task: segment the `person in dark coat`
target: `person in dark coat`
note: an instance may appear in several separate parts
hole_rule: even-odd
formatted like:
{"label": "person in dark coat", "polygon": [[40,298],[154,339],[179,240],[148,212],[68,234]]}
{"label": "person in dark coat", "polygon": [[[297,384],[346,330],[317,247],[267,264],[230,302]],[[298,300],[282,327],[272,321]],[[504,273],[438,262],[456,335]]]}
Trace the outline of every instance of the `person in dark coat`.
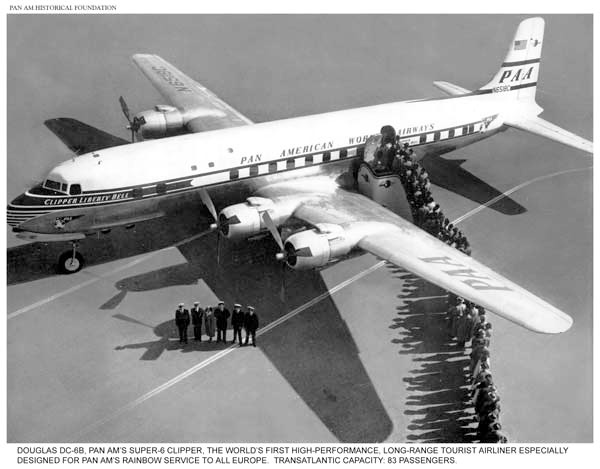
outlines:
{"label": "person in dark coat", "polygon": [[205,330],[206,334],[209,338],[209,342],[212,342],[214,335],[215,337],[216,320],[214,314],[213,308],[209,306],[206,310],[204,316]]}
{"label": "person in dark coat", "polygon": [[190,315],[188,310],[184,308],[184,303],[179,303],[177,311],[176,309],[175,318],[176,326],[178,327],[180,343],[188,343],[187,334],[187,329],[189,325],[190,321]]}
{"label": "person in dark coat", "polygon": [[253,306],[248,306],[248,311],[244,317],[244,327],[246,331],[245,344],[246,346],[248,343],[249,337],[252,336],[252,343],[255,348],[256,344],[256,331],[259,325],[258,317],[255,312]]}
{"label": "person in dark coat", "polygon": [[241,310],[241,305],[237,303],[233,305],[235,306],[231,316],[231,323],[233,331],[233,338],[232,343],[236,343],[236,337],[239,341],[239,345],[242,346],[242,329],[244,326],[244,314]]}
{"label": "person in dark coat", "polygon": [[216,318],[217,336],[217,342],[221,341],[226,342],[226,334],[228,319],[230,316],[230,312],[225,306],[223,301],[219,301],[218,306],[214,313]]}
{"label": "person in dark coat", "polygon": [[204,317],[204,310],[199,306],[199,302],[194,302],[194,306],[191,310],[191,319],[193,327],[194,333],[194,341],[201,341],[202,329],[202,325]]}

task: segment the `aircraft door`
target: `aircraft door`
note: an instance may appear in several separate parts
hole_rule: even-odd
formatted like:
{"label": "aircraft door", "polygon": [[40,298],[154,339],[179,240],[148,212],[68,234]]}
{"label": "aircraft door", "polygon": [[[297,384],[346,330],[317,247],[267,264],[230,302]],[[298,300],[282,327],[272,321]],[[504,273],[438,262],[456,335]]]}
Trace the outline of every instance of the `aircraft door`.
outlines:
{"label": "aircraft door", "polygon": [[376,173],[369,165],[364,163],[360,165],[357,177],[359,193],[387,208],[398,215],[409,221],[414,222],[411,209],[402,183],[398,174],[393,173],[381,174]]}

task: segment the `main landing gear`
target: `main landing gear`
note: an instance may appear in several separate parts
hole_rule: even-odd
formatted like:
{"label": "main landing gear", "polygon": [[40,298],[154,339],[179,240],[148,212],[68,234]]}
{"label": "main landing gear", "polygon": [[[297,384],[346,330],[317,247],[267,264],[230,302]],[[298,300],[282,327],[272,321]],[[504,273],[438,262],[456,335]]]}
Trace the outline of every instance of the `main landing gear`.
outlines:
{"label": "main landing gear", "polygon": [[77,272],[82,268],[84,264],[84,260],[82,255],[77,251],[78,245],[78,241],[72,241],[72,250],[66,251],[59,257],[58,264],[58,269],[60,273],[67,274],[73,274]]}

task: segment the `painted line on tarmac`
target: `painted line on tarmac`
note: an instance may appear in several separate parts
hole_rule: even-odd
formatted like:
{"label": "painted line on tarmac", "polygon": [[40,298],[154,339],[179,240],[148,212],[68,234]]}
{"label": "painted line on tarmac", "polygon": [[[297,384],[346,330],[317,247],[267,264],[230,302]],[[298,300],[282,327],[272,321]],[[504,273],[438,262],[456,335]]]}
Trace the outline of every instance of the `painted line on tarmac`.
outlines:
{"label": "painted line on tarmac", "polygon": [[455,225],[483,210],[511,194],[533,183],[552,178],[564,174],[587,171],[588,170],[593,169],[593,167],[587,167],[583,168],[579,168],[561,171],[538,177],[522,183],[512,188],[483,204],[477,207],[451,222],[451,223]]}
{"label": "painted line on tarmac", "polygon": [[33,310],[57,299],[81,289],[106,278],[114,274],[127,269],[147,260],[161,252],[186,244],[209,233],[209,230],[197,234],[180,241],[172,245],[150,253],[145,255],[126,264],[118,267],[108,272],[73,286],[63,291],[59,292],[6,315],[8,320],[15,318],[29,311]]}
{"label": "painted line on tarmac", "polygon": [[[216,361],[226,356],[240,347],[236,344],[233,344],[228,347],[216,353],[205,360],[197,364],[166,382],[143,395],[100,420],[83,428],[83,429],[69,439],[68,442],[75,442],[85,435],[107,423],[164,391]],[[385,265],[387,261],[381,261],[358,273],[312,299],[262,328],[256,334],[258,337],[267,333],[285,322],[351,284]]]}

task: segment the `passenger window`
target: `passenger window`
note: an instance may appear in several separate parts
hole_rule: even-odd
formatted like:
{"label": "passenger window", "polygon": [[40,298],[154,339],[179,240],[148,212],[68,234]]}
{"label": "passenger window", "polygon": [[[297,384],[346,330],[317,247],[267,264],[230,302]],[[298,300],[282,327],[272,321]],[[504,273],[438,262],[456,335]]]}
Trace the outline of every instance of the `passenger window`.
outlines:
{"label": "passenger window", "polygon": [[427,138],[426,134],[421,134],[420,136],[419,143],[422,144],[426,143],[426,138]]}
{"label": "passenger window", "polygon": [[236,179],[239,178],[239,171],[236,169],[232,169],[230,172],[230,180]]}
{"label": "passenger window", "polygon": [[259,170],[257,165],[255,165],[250,167],[250,176],[254,176],[258,175]]}
{"label": "passenger window", "polygon": [[448,134],[448,138],[453,138],[455,133],[455,130],[454,129],[450,129]]}
{"label": "passenger window", "polygon": [[214,162],[209,162],[208,165],[210,168],[214,167]]}
{"label": "passenger window", "polygon": [[269,173],[272,173],[277,172],[277,164],[276,162],[272,162],[270,163],[269,164]]}
{"label": "passenger window", "polygon": [[329,151],[323,153],[323,162],[329,162],[331,159],[331,155]]}
{"label": "passenger window", "polygon": [[348,157],[347,156],[347,149],[342,149],[341,151],[340,149],[339,156],[340,154],[340,159]]}
{"label": "passenger window", "polygon": [[79,184],[72,184],[70,187],[70,195],[80,195],[81,193],[81,185]]}
{"label": "passenger window", "polygon": [[160,194],[165,193],[167,189],[167,187],[166,183],[160,183],[156,185],[156,192]]}
{"label": "passenger window", "polygon": [[293,159],[288,159],[286,162],[286,169],[294,169],[295,167],[295,160]]}
{"label": "passenger window", "polygon": [[132,190],[131,194],[133,198],[140,198],[143,196],[143,192],[142,188],[138,187],[137,187]]}
{"label": "passenger window", "polygon": [[313,163],[313,155],[309,155],[305,157],[305,165],[312,165]]}
{"label": "passenger window", "polygon": [[440,139],[440,132],[438,131],[436,132],[434,132],[434,141],[439,141]]}

